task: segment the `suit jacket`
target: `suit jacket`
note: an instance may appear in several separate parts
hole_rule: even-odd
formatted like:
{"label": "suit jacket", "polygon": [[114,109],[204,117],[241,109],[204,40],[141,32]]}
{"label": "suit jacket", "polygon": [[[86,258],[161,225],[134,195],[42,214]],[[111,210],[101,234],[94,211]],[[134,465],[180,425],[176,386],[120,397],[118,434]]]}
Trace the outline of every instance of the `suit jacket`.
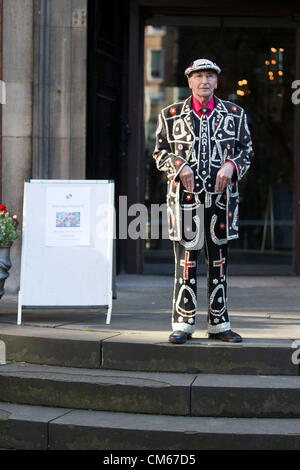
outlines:
{"label": "suit jacket", "polygon": [[231,182],[226,186],[226,236],[227,240],[238,238],[238,206],[239,200],[238,183],[248,170],[253,152],[252,143],[246,115],[243,108],[229,101],[225,101],[214,96],[215,105],[213,131],[210,141],[209,170],[205,178],[197,172],[197,157],[195,153],[195,143],[198,138],[195,134],[193,123],[192,95],[184,101],[172,104],[160,111],[156,132],[156,146],[153,154],[158,170],[165,171],[168,179],[167,199],[169,234],[171,240],[182,241],[181,223],[183,206],[180,202],[180,196],[183,186],[179,177],[179,173],[184,165],[189,165],[194,171],[195,183],[201,179],[203,183],[199,184],[199,190],[196,184],[193,192],[196,199],[203,186],[207,194],[216,194],[215,185],[217,172],[226,161],[232,161],[236,168]]}

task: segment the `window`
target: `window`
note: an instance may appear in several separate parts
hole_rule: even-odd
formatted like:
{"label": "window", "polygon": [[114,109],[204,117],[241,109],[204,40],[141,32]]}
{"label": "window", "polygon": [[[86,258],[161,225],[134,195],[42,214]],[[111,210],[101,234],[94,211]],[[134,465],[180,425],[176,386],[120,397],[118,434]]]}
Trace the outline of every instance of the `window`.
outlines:
{"label": "window", "polygon": [[154,26],[148,25],[150,26],[146,26],[145,32],[146,36],[162,36],[166,34],[166,26]]}
{"label": "window", "polygon": [[162,49],[149,49],[149,58],[148,77],[148,81],[162,81],[163,79],[163,53]]}

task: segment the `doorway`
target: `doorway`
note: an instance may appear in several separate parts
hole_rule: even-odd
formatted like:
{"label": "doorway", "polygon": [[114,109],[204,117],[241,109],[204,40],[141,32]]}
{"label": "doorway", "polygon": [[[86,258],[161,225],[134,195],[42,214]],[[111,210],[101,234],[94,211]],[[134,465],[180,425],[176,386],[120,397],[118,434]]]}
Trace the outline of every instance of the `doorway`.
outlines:
{"label": "doorway", "polygon": [[[155,144],[155,131],[159,110],[171,103],[185,99],[190,93],[183,71],[194,59],[205,57],[217,63],[222,69],[216,94],[219,98],[231,101],[243,107],[247,114],[255,153],[252,166],[240,184],[240,237],[230,243],[231,261],[230,274],[277,275],[293,274],[294,245],[293,240],[294,218],[293,202],[294,194],[294,153],[293,144],[294,108],[291,98],[291,84],[295,78],[295,28],[293,24],[279,25],[241,18],[210,18],[210,26],[199,18],[196,24],[177,24],[169,18],[167,24],[156,22],[145,25],[144,114],[145,142],[145,203],[149,208],[151,203],[161,204],[165,203],[166,185],[165,175],[157,171],[152,155]],[[164,239],[152,240],[150,236],[145,242],[143,272],[173,274],[173,251],[171,241]],[[206,272],[204,263],[199,263],[199,274]],[[166,222],[159,218],[149,223],[161,225]]]}
{"label": "doorway", "polygon": [[[119,196],[126,193],[127,156],[128,138],[129,134],[127,112],[128,105],[127,96],[127,78],[128,46],[129,0],[119,0],[109,3],[100,1],[88,0],[88,32],[87,55],[87,112],[86,179],[99,180],[113,180],[115,184],[115,193],[114,197],[116,212],[119,212]],[[124,263],[126,247],[124,240],[115,239],[116,266],[117,274],[124,268]],[[118,233],[118,218],[116,218],[116,233]]]}

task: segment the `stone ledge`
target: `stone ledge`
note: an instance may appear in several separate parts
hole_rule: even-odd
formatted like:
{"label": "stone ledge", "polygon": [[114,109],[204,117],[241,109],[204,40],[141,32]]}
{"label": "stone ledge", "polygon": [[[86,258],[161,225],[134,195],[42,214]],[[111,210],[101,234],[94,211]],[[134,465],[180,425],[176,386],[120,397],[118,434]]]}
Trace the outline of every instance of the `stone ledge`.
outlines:
{"label": "stone ledge", "polygon": [[293,340],[289,339],[246,338],[242,343],[232,344],[205,338],[194,338],[183,345],[175,345],[168,342],[168,333],[161,331],[142,332],[144,331],[115,330],[111,327],[93,330],[85,329],[71,323],[65,326],[60,325],[56,327],[26,326],[19,327],[8,323],[1,323],[0,340],[5,341],[7,360],[61,366],[111,369],[156,372],[212,373],[223,374],[272,375],[299,375],[299,364],[292,364],[292,354],[296,351],[291,347]]}
{"label": "stone ledge", "polygon": [[123,450],[137,449],[154,450],[190,450],[247,449],[254,450],[263,449],[290,450],[299,448],[300,436],[300,420],[284,419],[251,419],[186,417],[164,416],[122,413],[96,412],[76,410],[52,421],[49,426],[49,441],[50,449],[56,449]]}
{"label": "stone ledge", "polygon": [[176,415],[190,415],[190,387],[196,376],[187,374],[176,374],[137,372],[113,371],[45,366],[21,363],[23,364],[7,364],[0,367],[0,401],[7,401],[15,403],[27,403],[31,405],[36,405],[60,407],[69,407],[77,409],[83,409],[104,410],[140,413],[148,413]]}
{"label": "stone ledge", "polygon": [[7,364],[0,367],[0,401],[43,406],[66,407],[77,409],[88,409],[101,411],[126,412],[166,415],[225,417],[292,418],[300,418],[300,385],[298,376],[261,376],[214,374],[186,374],[95,369],[71,368],[29,364],[24,362],[19,364]]}
{"label": "stone ledge", "polygon": [[48,447],[48,424],[54,419],[61,416],[70,411],[69,409],[41,407],[38,406],[18,405],[7,403],[0,403],[0,447],[4,449],[40,450],[46,450]]}
{"label": "stone ledge", "polygon": [[99,368],[101,361],[101,341],[105,338],[113,336],[112,332],[94,332],[70,330],[58,330],[54,328],[24,327],[26,328],[16,327],[1,323],[0,340],[4,341],[6,350],[6,360],[11,361],[26,362],[62,366],[78,367]]}
{"label": "stone ledge", "polygon": [[299,364],[293,364],[292,359],[293,348],[291,348],[292,340],[249,339],[237,344],[224,343],[220,341],[214,341],[207,339],[193,339],[182,345],[176,345],[166,342],[159,342],[159,335],[149,335],[147,340],[144,335],[128,334],[121,334],[116,337],[107,339],[102,342],[102,367],[106,369],[140,370],[168,372],[203,373],[261,375],[299,375]]}

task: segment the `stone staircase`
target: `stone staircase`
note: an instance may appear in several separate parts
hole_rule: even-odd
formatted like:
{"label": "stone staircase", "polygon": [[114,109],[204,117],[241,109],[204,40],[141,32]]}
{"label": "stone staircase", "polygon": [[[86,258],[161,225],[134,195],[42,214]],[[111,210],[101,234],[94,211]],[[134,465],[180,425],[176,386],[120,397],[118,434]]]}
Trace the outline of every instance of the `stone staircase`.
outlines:
{"label": "stone staircase", "polygon": [[172,345],[158,336],[142,334],[120,334],[111,332],[57,331],[45,328],[22,329],[21,333],[7,327],[1,329],[0,338],[6,345],[7,363],[0,366],[0,449],[134,450],[269,449],[300,449],[300,391],[299,366],[291,361],[293,351],[290,340],[245,339],[241,344],[226,344],[211,340],[194,338],[183,345]]}

